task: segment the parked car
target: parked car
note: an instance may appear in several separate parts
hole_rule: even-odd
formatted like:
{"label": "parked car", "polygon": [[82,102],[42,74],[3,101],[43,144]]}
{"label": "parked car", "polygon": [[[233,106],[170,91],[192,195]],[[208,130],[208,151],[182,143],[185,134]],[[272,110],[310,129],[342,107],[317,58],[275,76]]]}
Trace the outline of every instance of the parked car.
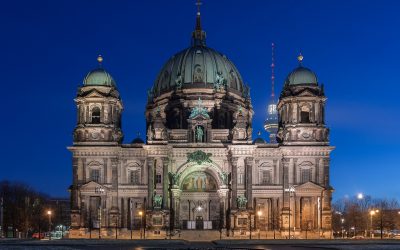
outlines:
{"label": "parked car", "polygon": [[46,235],[44,234],[46,233],[40,233],[40,236],[39,233],[33,233],[32,238],[35,239],[44,239]]}
{"label": "parked car", "polygon": [[355,235],[357,236],[353,236],[352,239],[365,239],[365,237],[361,235]]}

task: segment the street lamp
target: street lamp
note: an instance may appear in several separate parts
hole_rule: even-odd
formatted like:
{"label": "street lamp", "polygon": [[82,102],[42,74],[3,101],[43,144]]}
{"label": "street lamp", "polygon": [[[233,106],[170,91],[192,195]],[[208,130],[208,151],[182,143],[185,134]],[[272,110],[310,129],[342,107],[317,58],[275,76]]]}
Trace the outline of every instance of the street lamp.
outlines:
{"label": "street lamp", "polygon": [[142,218],[143,212],[141,211],[139,211],[140,219],[140,237],[142,240]]}
{"label": "street lamp", "polygon": [[380,235],[381,233],[380,238],[383,239],[383,214],[382,203],[381,205],[381,210],[375,210],[376,213],[380,213]]}
{"label": "street lamp", "polygon": [[106,190],[102,187],[99,187],[95,189],[95,193],[99,194],[100,199],[100,203],[98,209],[98,214],[99,230],[99,239],[101,239],[101,231],[102,215],[102,202],[101,195],[103,195],[105,191]]}
{"label": "street lamp", "polygon": [[47,213],[49,217],[49,240],[51,240],[51,219],[52,211],[50,210],[48,210]]}
{"label": "street lamp", "polygon": [[345,219],[343,218],[341,218],[341,224],[342,238],[344,238],[344,226],[343,226]]}
{"label": "street lamp", "polygon": [[378,210],[371,210],[370,213],[370,224],[371,230],[370,235],[372,239],[373,237],[373,232],[372,234],[373,230],[373,215],[374,215],[380,211]]}
{"label": "street lamp", "polygon": [[[364,194],[362,193],[358,193],[357,195],[357,199],[361,202],[358,204],[360,207],[361,212],[363,211],[361,201],[362,200],[364,199]],[[354,236],[356,236],[356,231],[354,228]],[[362,229],[362,228],[363,227],[359,226],[359,230]],[[362,225],[362,220],[360,224],[361,225]],[[365,233],[366,235],[366,231],[365,229]]]}
{"label": "street lamp", "polygon": [[[288,221],[289,225],[289,229],[288,236],[289,234],[289,239],[291,239],[291,228],[290,230],[291,224],[290,226],[291,219],[290,221],[291,215],[291,195],[292,193],[295,194],[295,188],[294,186],[290,186],[290,187],[285,189],[284,191],[289,192],[289,216]],[[295,220],[295,215],[294,218]]]}
{"label": "street lamp", "polygon": [[258,237],[260,240],[260,228],[261,230],[260,223],[260,218],[262,214],[262,211],[260,210],[259,209],[257,213],[258,217],[258,228],[259,226],[258,231]]}

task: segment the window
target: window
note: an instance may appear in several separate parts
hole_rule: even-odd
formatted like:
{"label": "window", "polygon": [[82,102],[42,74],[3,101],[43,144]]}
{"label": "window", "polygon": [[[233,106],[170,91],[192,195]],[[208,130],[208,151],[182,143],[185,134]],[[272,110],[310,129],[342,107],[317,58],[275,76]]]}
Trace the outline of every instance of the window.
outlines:
{"label": "window", "polygon": [[261,176],[261,184],[271,184],[272,182],[271,174],[271,170],[263,170]]}
{"label": "window", "polygon": [[156,184],[161,184],[162,181],[161,174],[157,174],[156,177]]}
{"label": "window", "polygon": [[311,173],[312,173],[311,169],[301,169],[300,173],[301,183],[305,183],[306,182],[311,181]]}
{"label": "window", "polygon": [[238,218],[238,226],[246,226],[247,224],[247,218]]}
{"label": "window", "polygon": [[305,111],[301,111],[301,123],[310,123],[310,119],[309,112]]}
{"label": "window", "polygon": [[243,184],[243,178],[244,180],[243,176],[244,177],[243,173],[239,173],[238,179],[239,178],[238,182],[239,184]]}
{"label": "window", "polygon": [[100,180],[100,170],[98,169],[92,169],[91,172],[90,179],[95,182],[99,182]]}
{"label": "window", "polygon": [[98,107],[94,107],[92,110],[91,120],[93,124],[99,124],[100,122],[100,108]]}
{"label": "window", "polygon": [[140,175],[139,170],[133,170],[135,171],[130,171],[129,180],[130,183],[134,185],[136,185],[140,184]]}

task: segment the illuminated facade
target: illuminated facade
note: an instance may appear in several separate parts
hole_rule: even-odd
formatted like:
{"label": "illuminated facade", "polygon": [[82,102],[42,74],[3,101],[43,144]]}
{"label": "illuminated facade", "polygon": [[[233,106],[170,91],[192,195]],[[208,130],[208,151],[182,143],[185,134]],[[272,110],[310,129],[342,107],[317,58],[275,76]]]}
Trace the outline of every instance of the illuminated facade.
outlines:
{"label": "illuminated facade", "polygon": [[226,236],[249,234],[249,228],[280,231],[281,235],[298,235],[305,231],[329,233],[331,228],[331,188],[329,182],[329,156],[334,147],[329,146],[328,129],[325,125],[324,114],[326,97],[313,72],[300,65],[289,74],[277,104],[270,105],[265,126],[272,135],[268,144],[262,138],[252,139],[252,123],[253,111],[249,90],[235,66],[226,56],[206,46],[205,32],[202,30],[198,11],[191,46],[170,58],[161,70],[153,86],[148,92],[148,101],[146,107],[146,140],[136,139],[131,143],[122,143],[121,117],[123,105],[113,77],[101,66],[87,74],[75,100],[77,107],[77,124],[74,131],[74,143],[69,149],[72,153],[73,182],[71,188],[71,237],[88,237],[88,231],[100,227],[104,237],[117,233],[121,237],[129,235],[128,230],[146,225],[148,235],[163,235],[168,229],[205,230],[222,230]]}

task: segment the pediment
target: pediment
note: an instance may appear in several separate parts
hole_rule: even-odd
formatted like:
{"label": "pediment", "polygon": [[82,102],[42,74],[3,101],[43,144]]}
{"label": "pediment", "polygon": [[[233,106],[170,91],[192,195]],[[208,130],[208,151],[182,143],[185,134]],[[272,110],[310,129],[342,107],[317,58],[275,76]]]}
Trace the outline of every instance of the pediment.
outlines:
{"label": "pediment", "polygon": [[86,97],[97,98],[95,97],[102,98],[104,97],[104,94],[100,92],[95,89],[94,89],[86,95]]}
{"label": "pediment", "polygon": [[296,192],[299,191],[321,191],[325,189],[326,188],[324,188],[319,185],[312,182],[307,182],[303,184],[296,187]]}
{"label": "pediment", "polygon": [[194,120],[209,120],[210,118],[207,114],[207,116],[201,113],[199,114],[198,114],[195,116],[189,119]]}
{"label": "pediment", "polygon": [[107,188],[102,185],[97,183],[93,181],[91,181],[87,183],[83,185],[82,185],[80,190],[84,192],[95,192],[93,191],[100,189],[98,188],[103,188],[106,192]]}
{"label": "pediment", "polygon": [[303,97],[309,97],[311,96],[312,97],[316,95],[309,90],[307,89],[305,90],[304,90],[296,96]]}

